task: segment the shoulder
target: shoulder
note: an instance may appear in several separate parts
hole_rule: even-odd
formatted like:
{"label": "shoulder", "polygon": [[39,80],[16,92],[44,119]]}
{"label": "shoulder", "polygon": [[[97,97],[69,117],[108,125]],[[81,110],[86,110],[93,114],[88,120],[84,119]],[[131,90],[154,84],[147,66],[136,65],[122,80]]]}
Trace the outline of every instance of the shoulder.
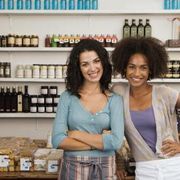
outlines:
{"label": "shoulder", "polygon": [[73,95],[68,91],[66,90],[62,92],[60,98],[61,101],[65,101],[66,102],[70,101]]}
{"label": "shoulder", "polygon": [[161,96],[166,96],[176,94],[180,93],[177,91],[178,90],[172,88],[165,85],[153,85],[154,92]]}
{"label": "shoulder", "polygon": [[112,90],[113,92],[122,96],[124,96],[126,91],[128,90],[128,84],[124,83],[117,83],[112,86]]}
{"label": "shoulder", "polygon": [[122,103],[123,101],[123,97],[117,93],[116,92],[112,92],[110,98],[110,103],[113,104]]}

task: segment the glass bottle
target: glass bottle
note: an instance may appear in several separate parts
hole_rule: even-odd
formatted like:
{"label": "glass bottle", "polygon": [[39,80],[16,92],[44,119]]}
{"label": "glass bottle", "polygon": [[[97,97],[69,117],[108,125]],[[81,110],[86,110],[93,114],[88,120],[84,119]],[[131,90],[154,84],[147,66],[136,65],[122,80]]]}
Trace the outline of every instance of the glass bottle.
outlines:
{"label": "glass bottle", "polygon": [[139,19],[139,23],[137,29],[137,33],[139,38],[142,37],[144,37],[144,27],[142,23],[142,19]]}
{"label": "glass bottle", "polygon": [[5,103],[4,105],[5,101],[5,94],[4,87],[1,87],[0,96],[0,112],[4,112],[5,110]]}
{"label": "glass bottle", "polygon": [[13,112],[17,112],[17,95],[16,88],[14,87],[12,88],[11,99],[11,111]]}
{"label": "glass bottle", "polygon": [[22,103],[23,99],[22,86],[18,86],[17,99],[17,112],[22,112],[23,110]]}
{"label": "glass bottle", "polygon": [[20,10],[24,9],[23,4],[23,0],[17,0],[16,3],[16,9]]}
{"label": "glass bottle", "polygon": [[147,19],[146,18],[146,23],[144,27],[144,31],[145,37],[151,37],[152,31],[152,30],[151,26],[149,22],[151,20]]}
{"label": "glass bottle", "polygon": [[4,105],[5,103],[5,111],[7,112],[11,112],[11,96],[10,87],[8,87],[10,86],[6,87],[5,99],[4,103],[5,101]]}
{"label": "glass bottle", "polygon": [[30,112],[30,96],[28,92],[28,87],[26,84],[24,87],[23,101],[22,103],[23,105],[23,112]]}
{"label": "glass bottle", "polygon": [[137,35],[137,27],[135,23],[135,19],[132,19],[132,23],[130,27],[130,33],[131,37],[135,37],[136,39]]}
{"label": "glass bottle", "polygon": [[35,10],[40,10],[41,8],[41,0],[36,0],[34,1],[34,5],[35,9],[34,7]]}
{"label": "glass bottle", "polygon": [[130,37],[130,27],[128,23],[128,19],[125,19],[125,22],[123,28],[123,38],[127,38]]}

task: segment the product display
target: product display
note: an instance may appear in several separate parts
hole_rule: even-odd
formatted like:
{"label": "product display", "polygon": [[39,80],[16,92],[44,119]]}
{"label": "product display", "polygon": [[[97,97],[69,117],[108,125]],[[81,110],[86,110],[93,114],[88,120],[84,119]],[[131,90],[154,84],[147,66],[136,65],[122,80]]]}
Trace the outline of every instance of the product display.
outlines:
{"label": "product display", "polygon": [[125,22],[123,28],[123,38],[132,37],[138,38],[143,37],[151,37],[152,35],[152,28],[149,22],[151,21],[148,19],[146,19],[146,23],[147,24],[143,25],[143,20],[141,19],[139,19],[139,21],[138,25],[136,25],[136,21],[137,20],[133,19],[132,20],[131,26],[130,24],[129,26],[128,19],[125,19]]}
{"label": "product display", "polygon": [[38,10],[42,9],[47,10],[85,10],[97,10],[99,6],[98,3],[99,3],[98,0],[0,0],[0,10],[8,9],[9,10],[16,10],[14,9],[20,10],[24,10],[22,9],[29,10],[34,10],[32,9]]}
{"label": "product display", "polygon": [[[180,72],[179,45],[179,39],[172,37],[171,27],[173,18],[179,19],[179,13],[177,9],[180,7],[180,0],[163,0],[159,6],[160,14],[157,9],[148,10],[145,7],[142,11],[136,9],[139,5],[132,10],[123,6],[132,6],[132,3],[127,4],[126,2],[114,4],[107,1],[103,4],[98,0],[0,0],[0,18],[2,26],[0,34],[0,49],[1,53],[0,62],[0,114],[5,130],[0,129],[1,136],[18,135],[47,139],[47,132],[51,129],[51,125],[56,112],[60,97],[60,93],[64,90],[67,67],[66,61],[71,50],[81,39],[88,38],[92,38],[98,40],[107,49],[110,56],[116,44],[121,38],[132,37],[156,37],[168,41],[167,49],[169,57],[168,66],[168,73],[156,80],[158,85],[160,83],[179,89]],[[31,172],[42,172],[47,175],[50,174],[57,174],[59,162],[59,157],[62,157],[62,151],[57,153],[44,144],[41,148],[36,146],[31,139],[19,138],[12,137],[6,139],[0,138],[0,160],[4,161],[6,166],[2,167],[1,161],[0,164],[0,173],[6,171],[9,177],[11,171],[21,172],[25,172],[26,176]],[[130,152],[129,151],[127,156],[123,154],[117,164],[121,161],[129,176],[134,176],[135,164]],[[112,84],[118,82],[128,83],[119,73],[112,76]],[[180,133],[180,111],[177,109],[178,123],[178,129]],[[5,150],[1,150],[4,146],[12,141],[12,145],[8,145]],[[7,133],[11,126],[13,126],[13,132]],[[167,11],[163,10],[163,1]],[[48,179],[57,179],[55,175],[54,177]],[[163,29],[163,25],[166,25],[166,29]]]}

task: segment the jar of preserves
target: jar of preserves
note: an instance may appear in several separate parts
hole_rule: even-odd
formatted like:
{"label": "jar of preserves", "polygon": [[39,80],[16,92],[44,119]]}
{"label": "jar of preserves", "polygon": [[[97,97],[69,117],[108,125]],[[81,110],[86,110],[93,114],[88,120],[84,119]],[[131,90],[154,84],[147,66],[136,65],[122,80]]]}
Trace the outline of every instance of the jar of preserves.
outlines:
{"label": "jar of preserves", "polygon": [[38,47],[39,45],[39,37],[36,35],[32,35],[30,41],[30,46],[33,47]]}
{"label": "jar of preserves", "polygon": [[41,65],[40,68],[40,78],[45,79],[47,78],[47,65]]}
{"label": "jar of preserves", "polygon": [[45,105],[43,104],[38,104],[37,107],[38,112],[40,113],[44,113],[45,111]]}
{"label": "jar of preserves", "polygon": [[16,72],[16,77],[19,78],[24,78],[24,66],[22,65],[17,65]]}
{"label": "jar of preserves", "polygon": [[31,104],[37,104],[38,100],[38,96],[36,95],[31,95]]}
{"label": "jar of preserves", "polygon": [[23,45],[23,41],[22,36],[16,35],[15,38],[15,47],[22,47]]}
{"label": "jar of preserves", "polygon": [[30,65],[25,65],[25,69],[24,74],[25,74],[25,78],[32,78],[32,66]]}
{"label": "jar of preserves", "polygon": [[43,104],[44,106],[45,100],[45,99],[43,95],[38,95],[38,96],[37,100],[38,104]]}
{"label": "jar of preserves", "polygon": [[10,47],[14,47],[15,45],[15,36],[10,34],[7,36],[7,46]]}
{"label": "jar of preserves", "polygon": [[45,106],[46,110],[47,113],[52,113],[53,111],[53,105],[51,104],[46,104],[46,108]]}
{"label": "jar of preserves", "polygon": [[48,65],[48,78],[52,79],[55,78],[55,66],[53,65]]}
{"label": "jar of preserves", "polygon": [[30,36],[24,35],[23,38],[23,47],[30,47]]}
{"label": "jar of preserves", "polygon": [[41,94],[44,95],[48,95],[48,90],[49,90],[48,86],[41,86]]}
{"label": "jar of preserves", "polygon": [[54,96],[57,95],[58,87],[56,86],[50,86],[49,90],[49,94]]}
{"label": "jar of preserves", "polygon": [[36,113],[37,111],[37,104],[36,103],[32,103],[30,106],[30,112],[32,113]]}
{"label": "jar of preserves", "polygon": [[62,65],[56,65],[55,70],[55,77],[58,79],[62,79]]}
{"label": "jar of preserves", "polygon": [[39,78],[40,76],[40,66],[37,64],[33,64],[32,70],[32,74],[33,78]]}

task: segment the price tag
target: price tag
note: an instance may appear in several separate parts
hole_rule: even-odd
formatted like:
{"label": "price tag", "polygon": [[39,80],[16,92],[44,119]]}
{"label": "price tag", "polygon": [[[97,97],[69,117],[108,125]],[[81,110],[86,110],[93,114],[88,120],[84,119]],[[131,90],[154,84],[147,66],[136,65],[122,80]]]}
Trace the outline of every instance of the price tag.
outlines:
{"label": "price tag", "polygon": [[0,167],[8,167],[9,165],[9,160],[10,162],[9,157],[8,155],[7,155],[0,155]]}

